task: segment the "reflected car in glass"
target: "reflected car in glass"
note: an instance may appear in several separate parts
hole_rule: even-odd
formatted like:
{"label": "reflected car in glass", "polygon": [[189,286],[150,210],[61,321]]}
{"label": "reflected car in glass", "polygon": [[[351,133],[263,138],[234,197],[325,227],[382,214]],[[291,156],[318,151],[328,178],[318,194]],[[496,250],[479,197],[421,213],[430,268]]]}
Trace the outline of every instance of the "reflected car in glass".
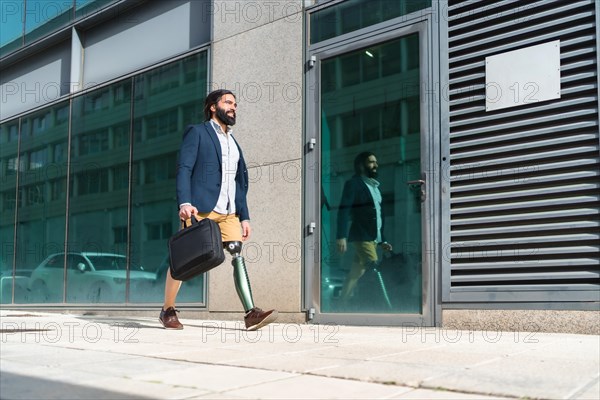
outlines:
{"label": "reflected car in glass", "polygon": [[26,297],[29,280],[29,276],[32,271],[30,270],[17,270],[13,277],[13,271],[0,267],[0,303],[5,304],[13,302],[13,283],[14,285],[14,300],[18,303],[23,302]]}
{"label": "reflected car in glass", "polygon": [[[124,302],[127,276],[127,261],[126,256],[119,254],[87,252],[67,253],[67,301],[85,303]],[[58,253],[49,256],[32,272],[29,287],[32,297],[45,301],[51,299],[62,298],[64,277],[64,253]],[[131,265],[129,273],[130,286],[135,286],[137,290],[141,290],[145,287],[150,287],[156,279],[156,273],[146,271],[140,266]]]}

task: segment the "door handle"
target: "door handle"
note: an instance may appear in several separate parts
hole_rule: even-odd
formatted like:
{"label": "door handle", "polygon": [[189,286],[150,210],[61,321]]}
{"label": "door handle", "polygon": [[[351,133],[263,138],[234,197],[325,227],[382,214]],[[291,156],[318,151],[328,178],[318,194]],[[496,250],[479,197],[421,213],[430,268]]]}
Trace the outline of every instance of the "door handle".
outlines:
{"label": "door handle", "polygon": [[411,185],[411,188],[417,189],[416,185],[420,185],[420,199],[423,203],[426,199],[426,193],[424,185],[426,184],[425,180],[419,179],[420,180],[415,180],[407,181],[407,185]]}
{"label": "door handle", "polygon": [[409,181],[406,183],[409,185],[417,184],[424,185],[425,183],[425,181],[420,179],[419,180],[415,180]]}

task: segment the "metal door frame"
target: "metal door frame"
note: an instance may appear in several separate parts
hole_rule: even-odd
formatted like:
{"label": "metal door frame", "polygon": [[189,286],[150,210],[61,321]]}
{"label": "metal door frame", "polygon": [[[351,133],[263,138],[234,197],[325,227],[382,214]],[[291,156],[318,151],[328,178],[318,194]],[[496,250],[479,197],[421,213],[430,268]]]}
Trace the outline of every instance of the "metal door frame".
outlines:
{"label": "metal door frame", "polygon": [[[303,234],[304,278],[303,303],[310,323],[325,324],[374,325],[389,326],[432,326],[441,324],[441,309],[438,296],[441,259],[440,232],[440,174],[439,168],[440,144],[439,81],[433,78],[439,75],[439,56],[433,52],[439,42],[433,33],[438,29],[432,22],[432,13],[417,13],[414,18],[401,17],[390,21],[324,41],[308,48],[306,53],[305,100],[304,204],[304,230]],[[345,313],[322,313],[320,309],[321,267],[320,247],[321,243],[320,225],[320,189],[321,185],[320,162],[321,158],[320,133],[321,122],[319,81],[321,60],[408,35],[418,32],[420,45],[421,147],[421,174],[425,176],[427,197],[422,206],[422,314],[379,313],[375,314]]]}

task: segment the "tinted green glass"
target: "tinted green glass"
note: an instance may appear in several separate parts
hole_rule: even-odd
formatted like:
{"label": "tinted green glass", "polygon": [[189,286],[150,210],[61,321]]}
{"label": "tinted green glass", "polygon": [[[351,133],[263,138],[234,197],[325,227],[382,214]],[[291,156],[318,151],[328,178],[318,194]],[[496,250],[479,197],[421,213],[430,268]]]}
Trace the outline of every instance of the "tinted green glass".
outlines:
{"label": "tinted green glass", "polygon": [[0,56],[3,56],[21,47],[23,42],[23,35],[24,23],[23,21],[25,9],[23,0],[19,1],[0,1],[0,13],[1,17],[0,22]]}
{"label": "tinted green glass", "polygon": [[[372,313],[421,313],[421,212],[420,187],[408,186],[407,181],[420,179],[420,100],[419,35],[414,34],[324,60],[321,64],[321,132],[322,144],[321,161],[322,169],[321,312]],[[355,162],[362,152],[370,152],[377,165],[377,176],[368,176],[365,162]],[[392,246],[391,252],[376,243],[387,242]]]}
{"label": "tinted green glass", "polygon": [[[175,180],[177,157],[184,127],[189,124],[202,122],[202,107],[207,85],[207,60],[206,51],[198,54],[150,71],[135,77],[134,129],[133,159],[134,167],[131,248],[132,263],[144,265],[144,269],[156,273],[156,281],[149,291],[144,287],[131,286],[130,302],[164,302],[164,287],[168,263],[167,241],[179,228],[178,206],[175,201]],[[204,301],[204,277],[200,276],[183,284],[177,298],[178,303]]]}
{"label": "tinted green glass", "polygon": [[68,303],[125,303],[126,297],[127,277],[141,285],[150,286],[154,280],[154,274],[143,270],[139,264],[131,263],[127,272],[127,253],[126,230],[128,226],[128,186],[123,183],[124,168],[129,164],[130,153],[129,140],[132,87],[132,80],[126,80],[73,99],[73,107],[69,201],[67,276],[66,298]]}
{"label": "tinted green glass", "polygon": [[15,1],[0,1],[0,14],[3,18],[0,22],[0,56],[6,55],[20,48],[25,44],[31,43],[68,25],[77,19],[87,16],[108,5],[119,0],[70,0],[60,1],[38,0],[19,0]]}
{"label": "tinted green glass", "polygon": [[55,31],[63,27],[72,22],[74,16],[73,9],[73,5],[72,1],[27,0],[25,3],[26,7],[25,18],[25,44],[30,43]]}
{"label": "tinted green glass", "polygon": [[[19,119],[0,125],[0,241],[1,245],[0,254],[0,303],[6,304],[12,302],[13,279],[13,258],[15,253],[14,242],[14,221],[16,209],[16,188],[18,168],[18,141]],[[23,279],[26,287],[28,284],[28,277]]]}
{"label": "tinted green glass", "polygon": [[77,18],[89,15],[94,12],[110,4],[115,2],[117,0],[75,0],[76,16]]}
{"label": "tinted green glass", "polygon": [[310,14],[310,42],[315,43],[363,28],[375,24],[431,7],[431,0],[348,0],[343,2]]}
{"label": "tinted green glass", "polygon": [[[187,124],[201,122],[202,104],[207,85],[207,58],[204,52],[72,99],[72,139],[68,143],[69,102],[43,109],[20,119],[3,124],[0,128],[0,210],[0,237],[2,244],[0,271],[3,277],[0,298],[3,303],[12,302],[13,258],[16,250],[15,303],[62,303],[65,295],[67,303],[126,303],[128,289],[130,302],[162,302],[167,261],[166,241],[178,228],[177,206],[174,201],[176,163],[182,131]],[[205,301],[204,280],[200,277],[183,285],[177,303]],[[68,235],[68,254],[64,254],[66,196],[69,196]],[[14,219],[17,208],[21,210],[17,227],[17,245],[14,249]],[[135,84],[135,121],[130,117]],[[69,176],[67,170],[69,147],[71,152]],[[136,156],[130,161],[131,144]],[[128,202],[130,185],[132,190],[132,203]],[[20,137],[22,154],[17,154]],[[21,187],[16,188],[17,174]],[[132,225],[127,214],[130,208]]]}
{"label": "tinted green glass", "polygon": [[[29,288],[15,288],[15,302],[40,303],[59,303],[63,301],[64,276],[64,251],[66,200],[65,188],[67,176],[67,154],[66,149],[68,133],[69,102],[65,102],[28,115],[22,118],[20,136],[20,157],[19,188],[17,202],[18,212],[16,249],[17,253],[16,275],[29,277]],[[44,261],[53,258],[52,268],[46,269],[49,264]],[[63,190],[59,193],[55,192],[57,187]]]}

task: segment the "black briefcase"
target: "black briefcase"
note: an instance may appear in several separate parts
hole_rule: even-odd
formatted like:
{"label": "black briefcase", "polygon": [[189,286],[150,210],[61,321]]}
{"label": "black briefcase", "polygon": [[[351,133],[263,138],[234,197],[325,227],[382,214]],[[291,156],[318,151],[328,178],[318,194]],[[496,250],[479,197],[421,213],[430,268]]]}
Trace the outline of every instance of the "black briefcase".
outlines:
{"label": "black briefcase", "polygon": [[220,229],[217,223],[207,217],[199,221],[192,215],[192,222],[190,226],[185,227],[170,238],[168,242],[171,275],[174,279],[184,281],[189,280],[223,263],[225,259]]}

